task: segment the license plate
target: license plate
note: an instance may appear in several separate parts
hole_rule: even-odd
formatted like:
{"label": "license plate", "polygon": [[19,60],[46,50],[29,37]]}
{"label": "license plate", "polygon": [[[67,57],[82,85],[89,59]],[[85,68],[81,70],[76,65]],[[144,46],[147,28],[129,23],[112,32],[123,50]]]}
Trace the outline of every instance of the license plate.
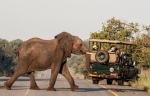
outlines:
{"label": "license plate", "polygon": [[91,76],[97,77],[97,75],[92,74],[88,74],[88,76],[90,76],[93,77]]}

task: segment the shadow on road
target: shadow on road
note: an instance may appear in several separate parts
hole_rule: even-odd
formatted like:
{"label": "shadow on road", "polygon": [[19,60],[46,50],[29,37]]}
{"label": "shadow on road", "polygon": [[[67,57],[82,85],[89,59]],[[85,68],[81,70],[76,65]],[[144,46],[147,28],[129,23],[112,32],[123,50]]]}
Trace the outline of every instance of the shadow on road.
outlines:
{"label": "shadow on road", "polygon": [[[118,86],[118,88],[106,88],[106,90],[110,90],[114,92],[122,92],[131,91],[135,91],[144,92],[142,91],[146,92],[144,90],[140,89],[136,89],[132,87],[127,85],[122,85],[124,86]],[[104,85],[104,86],[108,84],[102,84],[100,85]],[[113,85],[116,86],[118,85]],[[110,84],[110,86],[111,86],[111,85]],[[126,87],[126,88],[125,89],[125,87]]]}
{"label": "shadow on road", "polygon": [[[131,91],[135,91],[133,92],[137,91],[135,92],[139,91],[137,92],[142,92],[145,90],[133,89],[124,89],[110,88],[106,88],[108,89],[102,88],[79,88],[74,92],[89,92],[93,91],[91,92],[97,91],[101,91],[108,90],[106,91],[110,90],[114,92],[126,92],[129,91],[127,92]],[[14,86],[13,85],[12,90],[20,90],[29,89],[29,86]],[[69,88],[56,88],[57,91],[71,91],[71,89]],[[0,86],[0,89],[5,89],[4,86]],[[39,89],[42,90],[47,90],[47,88],[41,88],[43,89]],[[38,90],[37,89],[37,91],[38,91]]]}
{"label": "shadow on road", "polygon": [[137,89],[123,89],[113,88],[109,88],[106,90],[110,90],[114,92],[128,92],[126,91],[130,92],[128,91],[133,91],[136,92],[134,91],[139,92],[143,92],[145,90]]}
{"label": "shadow on road", "polygon": [[[84,92],[97,91],[102,91],[107,89],[101,88],[79,88],[74,92]],[[57,91],[71,91],[71,89],[69,88],[56,88]],[[45,88],[41,90],[47,90]]]}
{"label": "shadow on road", "polygon": [[[29,86],[14,86],[10,89],[13,90],[18,90],[29,89]],[[0,89],[5,89],[5,87],[0,85]],[[6,88],[6,90],[7,90],[7,89]]]}
{"label": "shadow on road", "polygon": [[[25,77],[26,78],[18,78],[17,81],[30,81],[30,79]],[[43,78],[37,79],[35,78],[36,81],[46,81],[50,79],[41,79]],[[10,78],[12,78],[10,77],[8,78],[0,78],[0,81],[6,81]]]}
{"label": "shadow on road", "polygon": [[[106,91],[110,90],[114,92],[120,92],[133,91],[138,91],[143,92],[143,90],[135,89],[123,89],[109,88],[104,89],[106,88],[79,88],[74,92],[86,92],[97,91],[101,91],[108,90]],[[56,88],[57,91],[69,91],[72,89],[68,88]],[[42,89],[45,90],[47,89]]]}
{"label": "shadow on road", "polygon": [[97,91],[102,91],[107,89],[101,88],[80,88],[75,92],[84,92]]}

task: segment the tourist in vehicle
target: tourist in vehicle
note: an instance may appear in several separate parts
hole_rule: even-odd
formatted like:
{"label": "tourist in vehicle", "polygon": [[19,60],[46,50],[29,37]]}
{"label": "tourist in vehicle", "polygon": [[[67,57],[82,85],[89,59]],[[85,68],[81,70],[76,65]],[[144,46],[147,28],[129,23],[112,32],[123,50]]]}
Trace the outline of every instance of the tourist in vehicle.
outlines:
{"label": "tourist in vehicle", "polygon": [[117,48],[113,45],[109,48],[111,49],[107,52],[115,52],[115,48]]}
{"label": "tourist in vehicle", "polygon": [[105,50],[103,46],[102,45],[101,50]]}
{"label": "tourist in vehicle", "polygon": [[97,47],[98,46],[94,45],[92,50],[95,51],[97,51]]}
{"label": "tourist in vehicle", "polygon": [[121,55],[120,50],[119,48],[115,48],[114,52],[116,53],[117,58],[116,63],[119,63],[120,59],[120,53]]}
{"label": "tourist in vehicle", "polygon": [[120,63],[124,65],[125,65],[125,53],[122,51],[120,54]]}

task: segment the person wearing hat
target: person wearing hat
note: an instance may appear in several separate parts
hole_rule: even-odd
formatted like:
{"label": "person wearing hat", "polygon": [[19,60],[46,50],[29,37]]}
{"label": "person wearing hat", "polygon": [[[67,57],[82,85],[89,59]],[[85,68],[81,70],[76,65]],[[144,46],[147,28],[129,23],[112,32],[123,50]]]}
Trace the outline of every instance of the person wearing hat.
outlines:
{"label": "person wearing hat", "polygon": [[95,51],[97,51],[97,47],[98,46],[94,45],[92,50]]}
{"label": "person wearing hat", "polygon": [[117,48],[113,45],[109,48],[111,49],[107,52],[115,52],[115,48]]}

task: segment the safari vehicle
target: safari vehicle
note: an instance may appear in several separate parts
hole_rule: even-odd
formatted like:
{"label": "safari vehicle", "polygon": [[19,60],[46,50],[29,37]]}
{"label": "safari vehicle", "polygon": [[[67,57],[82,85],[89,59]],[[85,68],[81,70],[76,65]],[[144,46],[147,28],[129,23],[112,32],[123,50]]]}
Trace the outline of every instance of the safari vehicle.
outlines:
{"label": "safari vehicle", "polygon": [[[89,72],[88,76],[91,77],[92,77],[93,84],[98,84],[100,80],[106,79],[107,83],[108,84],[112,84],[113,80],[119,83],[117,84],[120,85],[124,85],[124,82],[133,81],[134,81],[138,78],[138,74],[140,74],[141,70],[135,67],[135,62],[132,61],[132,55],[129,49],[133,46],[135,45],[129,42],[125,42],[113,40],[108,40],[94,39],[90,39],[89,42],[90,52],[86,53],[86,65],[87,69]],[[118,53],[114,51],[112,52],[107,50],[107,49],[111,47],[108,46],[112,46],[112,45],[120,48],[120,51],[125,51],[121,53],[123,54],[119,54],[122,52],[118,52]],[[97,47],[98,45],[97,50],[92,50],[97,45]],[[101,47],[104,47],[104,50],[103,48]],[[105,48],[106,47],[107,47],[106,50]],[[93,45],[94,47],[92,47]]]}

